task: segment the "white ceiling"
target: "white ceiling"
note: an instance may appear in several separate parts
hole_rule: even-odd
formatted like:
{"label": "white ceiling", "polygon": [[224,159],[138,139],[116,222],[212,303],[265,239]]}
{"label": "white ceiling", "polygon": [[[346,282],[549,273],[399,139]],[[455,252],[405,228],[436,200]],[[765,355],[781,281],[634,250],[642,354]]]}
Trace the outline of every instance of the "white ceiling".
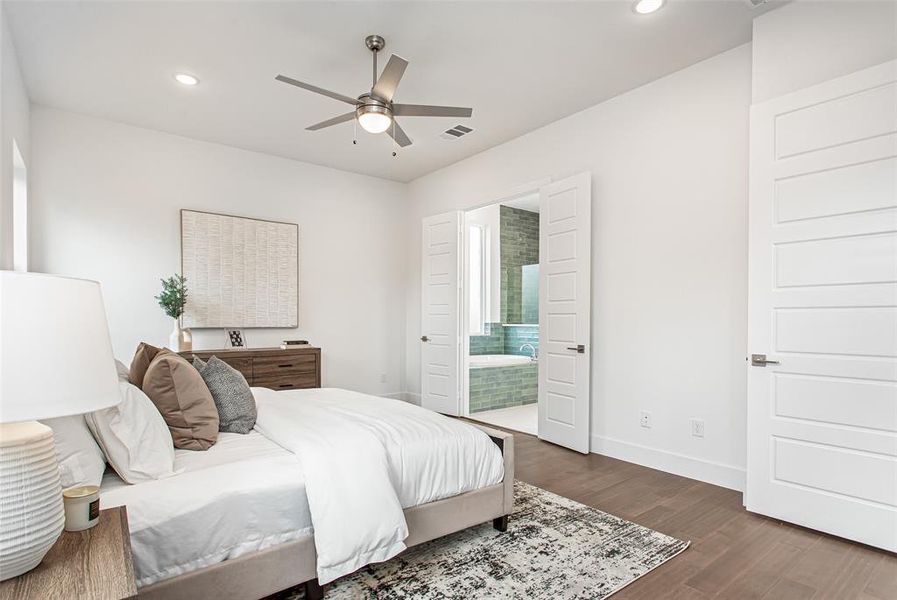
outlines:
{"label": "white ceiling", "polygon": [[[652,16],[635,15],[628,0],[577,2],[96,2],[4,1],[32,102],[199,139],[405,182],[750,40],[752,18],[771,7],[752,9],[746,0],[673,0]],[[369,33],[382,34],[388,42],[384,55],[394,52],[411,61],[396,97],[397,102],[473,106],[472,119],[406,118],[399,121],[415,143],[392,158],[390,138],[358,131],[358,146],[352,145],[352,122],[317,132],[304,131],[306,126],[347,111],[344,104],[274,81],[279,72],[353,97],[371,88],[370,54],[362,40]],[[474,128],[475,132],[455,141],[442,140],[439,133],[459,122]],[[190,89],[175,83],[171,76],[180,70],[198,75],[202,84]]]}

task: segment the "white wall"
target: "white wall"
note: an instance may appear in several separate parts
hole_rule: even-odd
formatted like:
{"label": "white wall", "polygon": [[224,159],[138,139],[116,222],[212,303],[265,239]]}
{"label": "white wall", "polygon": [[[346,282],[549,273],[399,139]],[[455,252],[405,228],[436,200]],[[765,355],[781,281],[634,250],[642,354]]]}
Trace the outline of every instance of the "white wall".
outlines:
{"label": "white wall", "polygon": [[759,102],[897,58],[897,3],[893,0],[851,0],[847,1],[798,0],[755,18],[753,28],[753,102]]}
{"label": "white wall", "polygon": [[0,269],[11,269],[13,264],[12,256],[13,240],[13,140],[16,141],[26,166],[30,166],[29,99],[21,74],[14,42],[10,33],[2,5],[0,5]]}
{"label": "white wall", "polygon": [[[400,392],[403,379],[406,188],[401,184],[184,138],[37,106],[32,110],[32,210],[31,253],[33,270],[99,279],[102,284],[116,356],[128,363],[138,342],[166,343],[172,326],[153,298],[159,291],[159,279],[180,271],[179,209],[188,208],[300,223],[299,330],[247,330],[249,346],[276,346],[284,337],[305,338],[322,347],[324,384],[380,394]],[[195,337],[195,348],[223,347],[222,330],[198,330]]]}
{"label": "white wall", "polygon": [[[751,45],[744,45],[412,182],[410,186],[414,214],[410,221],[407,350],[408,390],[419,393],[420,218],[453,209],[473,207],[535,180],[589,171],[593,178],[592,450],[734,487],[742,486],[745,457],[746,331],[748,122],[751,97]],[[691,416],[706,420],[705,439],[692,438],[689,426]],[[653,429],[639,427],[639,410],[653,412]]]}

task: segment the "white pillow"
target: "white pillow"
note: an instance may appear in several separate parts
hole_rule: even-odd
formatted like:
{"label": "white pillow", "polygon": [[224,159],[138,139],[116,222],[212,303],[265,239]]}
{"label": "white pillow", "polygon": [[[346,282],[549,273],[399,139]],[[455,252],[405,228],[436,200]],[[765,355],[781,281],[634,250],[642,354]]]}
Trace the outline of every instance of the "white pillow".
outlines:
{"label": "white pillow", "polygon": [[167,426],[157,408],[142,391],[126,381],[119,382],[122,399],[120,404],[85,415],[88,426],[114,469],[123,480],[130,484],[167,477],[173,474],[174,450],[172,438]]}
{"label": "white pillow", "polygon": [[63,489],[87,485],[100,485],[105,468],[105,459],[103,453],[88,428],[83,415],[70,416],[43,420],[41,422],[52,429],[58,458],[61,483]]}
{"label": "white pillow", "polygon": [[114,360],[119,381],[129,381],[129,367],[126,366],[120,361],[116,359]]}

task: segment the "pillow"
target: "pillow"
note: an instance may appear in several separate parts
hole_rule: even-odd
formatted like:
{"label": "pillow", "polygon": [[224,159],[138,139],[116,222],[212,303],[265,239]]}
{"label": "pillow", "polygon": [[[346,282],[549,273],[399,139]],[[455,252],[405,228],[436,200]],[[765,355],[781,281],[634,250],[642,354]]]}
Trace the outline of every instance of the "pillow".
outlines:
{"label": "pillow", "polygon": [[138,388],[142,388],[146,371],[154,357],[160,352],[160,349],[142,342],[138,346],[130,366],[129,375],[129,381]]}
{"label": "pillow", "polygon": [[199,372],[180,356],[164,348],[157,353],[147,369],[143,381],[142,389],[158,409],[169,429],[175,447],[194,450],[207,450],[217,441],[219,421],[217,409],[211,394]]}
{"label": "pillow", "polygon": [[105,459],[101,450],[92,436],[86,423],[83,415],[70,416],[43,420],[40,422],[52,429],[58,458],[61,483],[63,489],[88,485],[100,485],[105,468]]}
{"label": "pillow", "polygon": [[115,359],[115,365],[119,381],[129,381],[129,368],[124,365],[121,361]]}
{"label": "pillow", "polygon": [[246,434],[251,431],[256,421],[257,414],[255,402],[249,385],[242,373],[213,355],[206,364],[196,357],[193,362],[193,366],[198,370],[213,397],[219,416],[219,431]]}
{"label": "pillow", "polygon": [[85,420],[109,462],[123,480],[131,484],[163,478],[173,474],[174,452],[172,441],[165,422],[153,404],[142,391],[126,381],[121,381],[119,385],[122,399],[119,405],[85,414]]}

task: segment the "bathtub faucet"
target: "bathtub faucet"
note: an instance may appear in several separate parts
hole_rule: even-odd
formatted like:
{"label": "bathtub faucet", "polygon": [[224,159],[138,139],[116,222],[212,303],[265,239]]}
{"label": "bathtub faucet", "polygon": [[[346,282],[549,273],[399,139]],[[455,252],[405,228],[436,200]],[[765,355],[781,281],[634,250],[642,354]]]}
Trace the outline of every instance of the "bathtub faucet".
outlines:
{"label": "bathtub faucet", "polygon": [[538,352],[536,348],[531,343],[526,343],[521,346],[518,351],[522,352],[528,348],[531,352],[530,356],[532,361],[536,361],[538,358]]}

